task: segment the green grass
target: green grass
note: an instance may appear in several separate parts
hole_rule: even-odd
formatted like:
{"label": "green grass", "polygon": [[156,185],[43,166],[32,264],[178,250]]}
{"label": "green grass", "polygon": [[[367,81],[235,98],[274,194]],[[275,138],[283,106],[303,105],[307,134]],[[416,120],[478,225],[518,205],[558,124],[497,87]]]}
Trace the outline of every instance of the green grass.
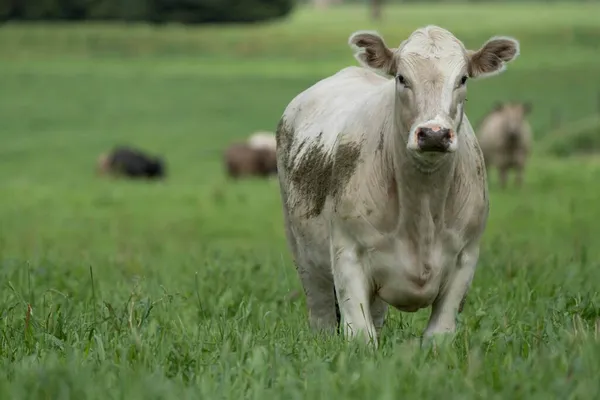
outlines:
{"label": "green grass", "polygon": [[[349,7],[317,14],[302,8],[287,21],[253,27],[208,28],[8,25],[0,29],[0,167],[0,399],[56,399],[379,398],[591,399],[600,394],[600,297],[599,196],[600,164],[594,158],[553,159],[542,151],[554,108],[559,107],[565,125],[596,112],[600,78],[598,5],[528,5],[410,6],[392,8],[381,26],[374,26],[360,7]],[[376,27],[396,43],[414,28],[430,22],[449,27],[472,48],[498,33],[522,39],[522,55],[503,75],[469,85],[468,113],[474,126],[496,99],[531,99],[536,146],[523,189],[499,190],[495,173],[491,175],[491,212],[478,270],[454,342],[433,352],[419,347],[419,337],[427,322],[428,310],[410,314],[391,310],[378,352],[346,344],[340,337],[317,337],[308,330],[304,299],[289,301],[286,296],[300,286],[286,246],[277,180],[230,183],[223,174],[220,151],[228,142],[258,129],[273,129],[291,97],[331,72],[354,62],[345,41],[353,30]],[[94,174],[96,156],[117,143],[130,143],[167,156],[169,179],[155,184],[97,179]]]}
{"label": "green grass", "polygon": [[572,122],[565,126],[559,128],[549,134],[543,144],[545,151],[556,156],[563,157],[567,157],[575,155],[593,155],[598,153],[600,149],[600,114],[577,121]]}

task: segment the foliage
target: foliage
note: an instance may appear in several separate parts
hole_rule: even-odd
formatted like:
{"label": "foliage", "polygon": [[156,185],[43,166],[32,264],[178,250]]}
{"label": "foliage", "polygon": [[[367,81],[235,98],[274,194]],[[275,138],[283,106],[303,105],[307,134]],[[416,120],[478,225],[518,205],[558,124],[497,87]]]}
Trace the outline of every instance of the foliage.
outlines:
{"label": "foliage", "polygon": [[556,131],[549,134],[547,139],[544,144],[544,148],[551,154],[562,157],[573,155],[584,155],[600,152],[600,117],[595,115],[581,121],[568,123]]}
{"label": "foliage", "polygon": [[22,2],[3,1],[0,7],[0,20],[45,21],[111,20],[134,21],[148,21],[156,23],[174,22],[191,24],[208,23],[253,22],[273,19],[287,15],[293,8],[294,0],[116,0],[29,0]]}

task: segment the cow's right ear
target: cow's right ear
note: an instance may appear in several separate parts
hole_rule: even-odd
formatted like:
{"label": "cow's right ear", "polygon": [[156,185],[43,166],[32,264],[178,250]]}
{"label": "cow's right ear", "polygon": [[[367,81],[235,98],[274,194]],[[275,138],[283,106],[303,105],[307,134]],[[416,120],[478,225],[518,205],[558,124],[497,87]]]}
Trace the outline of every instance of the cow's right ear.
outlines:
{"label": "cow's right ear", "polygon": [[350,46],[354,51],[354,57],[364,66],[375,70],[392,77],[396,72],[397,68],[393,50],[387,47],[382,37],[376,31],[357,31],[351,35],[348,42]]}

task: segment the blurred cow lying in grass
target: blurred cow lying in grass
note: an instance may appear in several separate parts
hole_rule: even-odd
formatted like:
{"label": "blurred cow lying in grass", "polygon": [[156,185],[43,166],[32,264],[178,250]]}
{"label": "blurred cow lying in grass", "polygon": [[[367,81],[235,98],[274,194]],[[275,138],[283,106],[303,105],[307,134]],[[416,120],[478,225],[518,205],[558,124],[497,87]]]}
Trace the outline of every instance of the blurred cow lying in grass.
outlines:
{"label": "blurred cow lying in grass", "polygon": [[254,133],[245,141],[232,143],[224,152],[224,160],[227,173],[230,177],[235,179],[247,176],[269,177],[277,173],[276,148],[276,142],[275,135],[270,132],[259,131]]}
{"label": "blurred cow lying in grass", "polygon": [[136,179],[163,179],[166,175],[164,161],[159,157],[150,156],[139,150],[123,146],[114,148],[111,152],[102,154],[98,159],[97,164],[97,171],[99,175],[105,175],[118,176]]}
{"label": "blurred cow lying in grass", "polygon": [[487,171],[492,167],[496,167],[499,171],[500,187],[505,188],[507,183],[508,173],[511,169],[516,171],[516,186],[521,187],[523,180],[523,172],[530,154],[532,143],[532,131],[527,119],[532,107],[531,103],[506,102],[496,104],[494,108],[486,115],[480,124],[478,131],[479,142],[483,153]]}

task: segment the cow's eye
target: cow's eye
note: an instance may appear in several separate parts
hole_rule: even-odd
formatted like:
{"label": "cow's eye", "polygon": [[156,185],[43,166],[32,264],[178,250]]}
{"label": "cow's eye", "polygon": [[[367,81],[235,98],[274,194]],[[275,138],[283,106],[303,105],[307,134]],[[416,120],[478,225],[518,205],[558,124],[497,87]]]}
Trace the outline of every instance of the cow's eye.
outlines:
{"label": "cow's eye", "polygon": [[407,85],[406,81],[403,75],[398,75],[397,78],[399,83],[405,86]]}
{"label": "cow's eye", "polygon": [[468,78],[466,75],[462,77],[460,83],[462,84],[460,85],[465,85],[466,82]]}

